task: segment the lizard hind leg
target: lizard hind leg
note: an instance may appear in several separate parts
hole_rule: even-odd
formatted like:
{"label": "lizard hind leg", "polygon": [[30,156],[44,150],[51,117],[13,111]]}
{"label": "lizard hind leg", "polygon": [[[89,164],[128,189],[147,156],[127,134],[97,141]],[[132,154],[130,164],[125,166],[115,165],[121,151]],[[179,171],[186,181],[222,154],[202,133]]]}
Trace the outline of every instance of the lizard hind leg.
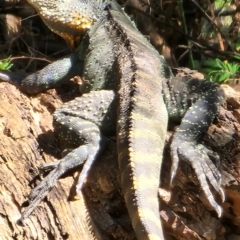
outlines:
{"label": "lizard hind leg", "polygon": [[[173,91],[172,98],[175,100],[171,101],[170,97],[167,98],[170,112],[177,113],[175,118],[183,118],[180,125],[173,135],[170,147],[170,152],[172,160],[172,164],[170,176],[170,183],[172,183],[178,168],[178,164],[180,159],[190,164],[195,172],[205,196],[212,207],[217,213],[219,217],[223,211],[215,200],[212,192],[210,188],[211,187],[218,193],[222,201],[224,201],[224,193],[221,187],[221,175],[218,169],[211,160],[214,159],[218,166],[219,164],[219,160],[213,152],[209,150],[201,144],[198,143],[204,133],[206,133],[208,128],[216,115],[219,107],[222,103],[224,99],[224,94],[219,86],[208,81],[200,81],[196,79],[188,78],[175,78],[170,80],[173,86]],[[172,111],[172,105],[176,107]]]}
{"label": "lizard hind leg", "polygon": [[80,192],[89,171],[94,161],[97,157],[103,145],[102,144],[104,141],[102,131],[106,134],[110,133],[115,130],[115,124],[111,124],[115,121],[116,111],[113,111],[116,102],[114,100],[115,95],[113,91],[93,91],[63,105],[61,108],[57,109],[54,115],[53,125],[56,132],[58,133],[59,137],[67,143],[74,147],[74,149],[66,154],[61,160],[43,165],[41,169],[51,171],[42,181],[37,187],[33,189],[29,197],[30,204],[22,213],[20,221],[23,222],[34,210],[37,206],[47,195],[50,190],[61,176],[65,173],[84,164],[83,168],[79,177],[77,188],[77,192]]}
{"label": "lizard hind leg", "polygon": [[[56,131],[61,133],[58,136],[74,146],[84,145],[89,147],[84,150],[87,157],[80,174],[76,188],[76,192],[79,194],[89,171],[100,150],[104,147],[106,139],[104,136],[115,132],[116,110],[114,107],[116,103],[115,95],[113,91],[103,90],[101,91],[91,92],[66,104],[60,109],[57,110],[55,114],[55,119],[53,124]],[[82,156],[75,155],[74,158],[78,158]],[[74,154],[74,150],[69,153],[70,154]]]}
{"label": "lizard hind leg", "polygon": [[[83,180],[85,180],[89,169],[96,158],[100,148],[100,135],[98,127],[92,123],[86,122],[88,121],[81,120],[81,125],[78,125],[79,119],[73,119],[72,117],[71,121],[73,129],[77,127],[78,129],[82,129],[81,134],[82,132],[81,138],[83,138],[84,134],[86,138],[85,139],[88,143],[80,146],[69,153],[65,157],[58,161],[51,163],[47,163],[41,167],[41,170],[51,170],[51,172],[44,178],[40,184],[31,191],[29,198],[30,205],[22,212],[21,219],[22,223],[31,214],[38,205],[47,195],[57,181],[62,175],[70,170],[80,166],[85,163],[85,167],[80,175],[83,184]],[[88,127],[85,131],[84,129],[87,125]],[[91,132],[87,131],[91,128]]]}

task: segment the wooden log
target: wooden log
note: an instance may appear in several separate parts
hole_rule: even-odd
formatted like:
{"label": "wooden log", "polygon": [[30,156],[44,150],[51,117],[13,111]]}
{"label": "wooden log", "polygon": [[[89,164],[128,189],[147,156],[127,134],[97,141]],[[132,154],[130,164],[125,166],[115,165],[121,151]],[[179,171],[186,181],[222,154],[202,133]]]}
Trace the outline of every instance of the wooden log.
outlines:
{"label": "wooden log", "polygon": [[[69,173],[60,180],[46,198],[26,221],[25,226],[19,225],[17,221],[20,217],[21,212],[27,205],[28,196],[32,188],[38,184],[42,177],[39,173],[38,167],[45,162],[54,161],[61,158],[61,149],[51,124],[53,111],[64,102],[74,98],[76,91],[66,95],[65,90],[58,89],[58,93],[54,90],[50,90],[45,93],[30,97],[23,94],[13,86],[7,83],[0,83],[0,203],[0,239],[95,239],[112,239],[135,239],[119,184],[119,179],[116,144],[114,139],[109,140],[107,148],[93,166],[83,190],[84,196],[80,196],[76,199],[75,187],[79,171]],[[168,146],[166,148],[162,173],[162,184],[160,189],[161,203],[161,213],[166,239],[223,239],[227,236],[232,238],[238,237],[240,209],[238,204],[240,200],[239,181],[239,156],[240,141],[239,137],[240,105],[240,94],[225,85],[226,100],[218,115],[209,129],[208,133],[203,138],[203,144],[221,156],[220,167],[223,181],[222,185],[226,195],[226,200],[222,205],[218,195],[216,197],[223,209],[223,216],[219,219],[207,202],[193,171],[187,163],[181,162],[180,169],[173,186],[169,189],[169,171],[171,163]]]}

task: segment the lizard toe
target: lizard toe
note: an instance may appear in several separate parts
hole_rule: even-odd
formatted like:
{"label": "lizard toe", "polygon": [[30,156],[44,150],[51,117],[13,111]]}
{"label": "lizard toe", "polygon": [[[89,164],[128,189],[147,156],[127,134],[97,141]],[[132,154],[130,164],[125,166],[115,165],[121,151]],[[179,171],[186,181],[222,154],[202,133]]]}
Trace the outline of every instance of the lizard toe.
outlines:
{"label": "lizard toe", "polygon": [[212,191],[210,190],[210,186],[220,195],[222,202],[225,198],[224,193],[221,187],[221,175],[219,171],[208,156],[208,152],[204,146],[200,144],[197,145],[192,142],[186,142],[182,143],[178,150],[179,157],[183,160],[191,164],[193,168],[200,183],[202,189],[208,201],[213,209],[217,212],[218,216],[221,216],[222,210],[218,203],[215,200]]}
{"label": "lizard toe", "polygon": [[32,190],[29,196],[29,206],[25,208],[23,212],[21,213],[21,217],[20,221],[24,224],[24,220],[28,218],[38,205],[47,195],[58,179],[59,178],[59,174],[56,171],[56,169],[49,173],[49,175],[45,178],[44,178],[42,182],[36,187]]}
{"label": "lizard toe", "polygon": [[25,219],[27,219],[35,209],[38,205],[47,195],[57,181],[65,171],[66,166],[64,159],[62,159],[62,160],[51,163],[47,163],[43,165],[43,169],[53,169],[31,192],[29,196],[29,206],[22,212],[20,221],[23,223]]}
{"label": "lizard toe", "polygon": [[179,156],[177,150],[178,150],[178,146],[176,144],[172,144],[171,147],[170,153],[172,161],[170,173],[170,186],[171,186],[175,177],[176,176],[179,163]]}
{"label": "lizard toe", "polygon": [[58,166],[59,162],[60,161],[54,161],[56,162],[52,162],[46,163],[41,166],[40,167],[39,169],[41,172],[50,171],[54,169]]}

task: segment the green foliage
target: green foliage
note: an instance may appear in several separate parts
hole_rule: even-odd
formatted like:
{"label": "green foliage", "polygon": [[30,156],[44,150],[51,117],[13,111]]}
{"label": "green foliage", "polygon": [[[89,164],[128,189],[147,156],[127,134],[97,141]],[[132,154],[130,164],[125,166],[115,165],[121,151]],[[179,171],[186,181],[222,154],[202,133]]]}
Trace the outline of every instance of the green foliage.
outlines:
{"label": "green foliage", "polygon": [[231,79],[234,79],[239,71],[240,70],[240,66],[238,63],[234,63],[224,62],[218,59],[209,59],[204,61],[204,68],[202,68],[203,73],[204,73],[206,78],[213,82],[220,83],[224,83]]}
{"label": "green foliage", "polygon": [[226,5],[230,4],[232,0],[215,0],[214,3],[215,7],[218,8],[222,8]]}
{"label": "green foliage", "polygon": [[0,62],[0,70],[9,70],[13,65],[11,62],[10,64],[11,60],[9,56],[8,58],[1,61]]}

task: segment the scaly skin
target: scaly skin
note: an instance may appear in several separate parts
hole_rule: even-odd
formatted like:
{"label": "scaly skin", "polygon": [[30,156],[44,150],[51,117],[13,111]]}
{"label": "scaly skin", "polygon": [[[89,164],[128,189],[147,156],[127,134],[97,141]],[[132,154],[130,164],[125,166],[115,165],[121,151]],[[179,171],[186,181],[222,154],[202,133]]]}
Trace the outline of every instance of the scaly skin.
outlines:
{"label": "scaly skin", "polygon": [[[118,65],[120,79],[119,100],[117,140],[119,159],[119,164],[123,193],[133,226],[138,239],[163,239],[159,215],[158,192],[160,171],[165,138],[167,127],[167,111],[161,95],[162,89],[162,81],[165,77],[164,67],[165,63],[154,48],[149,43],[132,25],[128,18],[123,14],[119,14],[120,10],[112,10],[110,5],[108,11],[108,18],[113,31],[115,31],[119,37],[115,40],[116,45],[119,46]],[[149,55],[147,62],[143,62],[144,56]],[[159,72],[154,70],[159,68]]]}
{"label": "scaly skin", "polygon": [[[82,92],[89,93],[66,104],[55,112],[53,125],[58,135],[73,144],[77,147],[58,162],[44,165],[42,170],[52,170],[49,175],[30,193],[30,206],[26,208],[22,214],[22,220],[28,217],[36,206],[47,194],[49,190],[63,173],[84,163],[83,169],[80,175],[77,187],[77,192],[81,191],[87,173],[100,151],[104,135],[115,134],[113,130],[117,128],[118,159],[120,168],[122,189],[133,227],[139,240],[159,240],[164,239],[160,220],[158,195],[159,179],[164,145],[167,128],[167,111],[162,96],[162,82],[165,77],[167,66],[164,60],[146,39],[135,27],[119,6],[112,0],[109,4],[101,3],[97,5],[96,2],[85,4],[80,1],[64,1],[64,6],[58,2],[29,0],[49,27],[67,40],[74,39],[75,33],[78,38],[86,29],[90,27],[90,23],[96,21],[83,41],[83,45],[89,41],[88,51],[80,45],[81,59],[76,58],[79,52],[72,54],[70,58],[65,58],[48,66],[43,70],[36,74],[31,75],[19,82],[22,90],[31,93],[35,93],[54,86],[57,83],[62,82],[76,72],[83,73],[83,81]],[[84,61],[84,68],[74,68],[72,63],[80,64]],[[148,62],[143,61],[145,55],[149,55]],[[109,110],[109,105],[113,105],[115,109]],[[64,8],[65,14],[60,13]],[[78,17],[78,21],[71,16]],[[75,29],[74,24],[79,25]],[[52,75],[57,73],[57,77]]]}
{"label": "scaly skin", "polygon": [[171,119],[183,119],[181,125],[174,135],[171,146],[171,154],[173,161],[171,173],[171,179],[175,177],[180,158],[190,163],[193,167],[209,202],[220,216],[221,210],[215,201],[209,188],[208,181],[223,198],[223,194],[220,187],[220,174],[209,158],[209,151],[201,147],[198,143],[199,138],[212,121],[223,98],[218,86],[202,81],[178,79],[173,78],[170,71],[163,58],[139,32],[115,1],[102,2],[98,1],[63,0],[59,1],[43,0],[28,0],[36,9],[45,22],[50,28],[73,44],[87,31],[79,48],[71,56],[52,63],[42,70],[23,79],[10,79],[5,75],[1,73],[3,80],[12,82],[28,93],[36,93],[55,86],[78,74],[83,75],[83,84],[80,90],[86,94],[66,104],[55,112],[53,126],[60,137],[74,145],[75,149],[70,152],[58,162],[46,164],[41,169],[46,170],[52,170],[49,174],[30,194],[30,204],[22,214],[22,220],[26,219],[54,185],[59,178],[68,170],[84,164],[77,186],[77,192],[81,191],[88,172],[104,145],[104,136],[117,134],[118,156],[122,189],[133,227],[139,240],[157,240],[164,239],[159,214],[158,191],[163,151],[168,118],[167,109]]}

